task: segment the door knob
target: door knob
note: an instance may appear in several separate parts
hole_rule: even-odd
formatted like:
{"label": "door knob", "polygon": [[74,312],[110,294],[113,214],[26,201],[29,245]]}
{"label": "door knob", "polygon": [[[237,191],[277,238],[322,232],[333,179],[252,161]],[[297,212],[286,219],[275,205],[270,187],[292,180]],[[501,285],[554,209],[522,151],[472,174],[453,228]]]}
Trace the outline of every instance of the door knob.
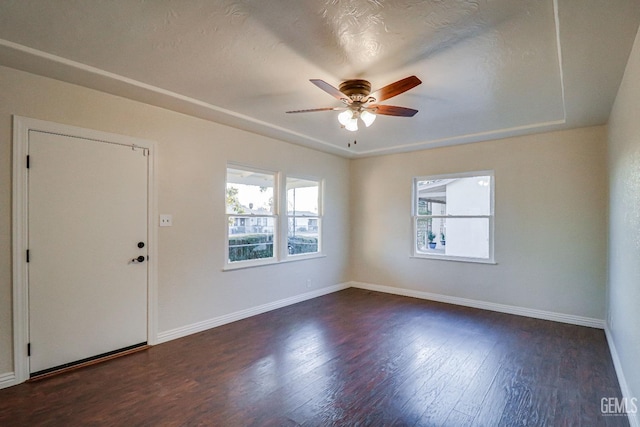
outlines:
{"label": "door knob", "polygon": [[136,258],[132,259],[132,262],[136,262],[141,263],[145,261],[145,257],[141,255]]}

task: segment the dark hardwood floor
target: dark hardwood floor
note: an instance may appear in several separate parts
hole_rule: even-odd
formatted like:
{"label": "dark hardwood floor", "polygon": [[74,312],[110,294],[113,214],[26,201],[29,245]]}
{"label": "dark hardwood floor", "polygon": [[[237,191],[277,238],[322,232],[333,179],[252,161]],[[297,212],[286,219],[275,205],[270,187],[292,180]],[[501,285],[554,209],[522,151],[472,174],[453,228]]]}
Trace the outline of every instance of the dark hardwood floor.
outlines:
{"label": "dark hardwood floor", "polygon": [[97,425],[134,426],[297,426],[354,425],[441,426],[590,426],[629,425],[625,416],[603,416],[600,411],[601,398],[621,395],[603,331],[594,329],[354,289],[349,289],[155,346],[148,350],[43,380],[0,390],[0,426],[74,426]]}

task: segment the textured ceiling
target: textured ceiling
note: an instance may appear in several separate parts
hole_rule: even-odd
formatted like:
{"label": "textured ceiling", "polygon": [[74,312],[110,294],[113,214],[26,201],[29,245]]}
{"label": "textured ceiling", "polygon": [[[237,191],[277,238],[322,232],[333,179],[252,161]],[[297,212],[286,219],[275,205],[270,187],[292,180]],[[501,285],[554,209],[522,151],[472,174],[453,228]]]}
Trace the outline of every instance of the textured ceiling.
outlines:
{"label": "textured ceiling", "polygon": [[[412,150],[556,129],[606,123],[640,21],[640,3],[636,0],[287,0],[254,1],[169,0],[0,0],[0,64],[64,80],[348,157]],[[287,115],[288,110],[340,106],[340,102],[308,82],[319,78],[337,87],[345,79],[359,78],[371,81],[374,90],[412,74],[424,82],[412,90],[381,103],[419,109],[414,118],[380,116],[372,126],[353,133],[339,127],[335,111]]]}

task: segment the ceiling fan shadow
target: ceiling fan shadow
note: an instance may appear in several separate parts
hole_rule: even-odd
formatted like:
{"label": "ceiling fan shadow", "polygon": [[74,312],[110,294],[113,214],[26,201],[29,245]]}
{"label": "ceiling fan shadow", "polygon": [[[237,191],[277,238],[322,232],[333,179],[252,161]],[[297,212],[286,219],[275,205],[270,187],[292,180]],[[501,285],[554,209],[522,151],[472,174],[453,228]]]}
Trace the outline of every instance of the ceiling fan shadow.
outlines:
{"label": "ceiling fan shadow", "polygon": [[[414,65],[465,42],[482,36],[519,14],[527,13],[528,8],[534,4],[534,0],[519,1],[503,0],[490,2],[484,1],[434,2],[407,0],[385,3],[378,0],[314,1],[286,2],[282,0],[276,0],[269,2],[243,2],[246,13],[299,55],[315,66],[326,71],[330,75],[343,80],[383,74]],[[286,14],[289,24],[284,26],[282,8],[286,8]]]}
{"label": "ceiling fan shadow", "polygon": [[414,66],[444,53],[449,53],[453,50],[467,43],[475,42],[479,44],[485,42],[492,43],[493,35],[501,26],[520,15],[527,13],[527,9],[516,7],[515,2],[502,1],[484,5],[486,7],[460,15],[457,20],[449,22],[432,22],[426,25],[420,34],[409,37],[404,45],[388,50],[387,54],[367,67],[368,73],[379,75]]}

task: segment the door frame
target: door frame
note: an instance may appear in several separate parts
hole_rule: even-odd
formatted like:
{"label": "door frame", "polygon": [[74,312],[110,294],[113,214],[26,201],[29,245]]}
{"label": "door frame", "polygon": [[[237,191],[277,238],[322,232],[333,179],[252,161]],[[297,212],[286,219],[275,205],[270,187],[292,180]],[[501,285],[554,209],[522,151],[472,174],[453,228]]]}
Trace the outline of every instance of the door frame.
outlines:
{"label": "door frame", "polygon": [[72,126],[14,115],[13,120],[13,133],[12,234],[13,312],[13,340],[14,384],[19,384],[29,379],[29,357],[27,353],[27,345],[29,341],[29,306],[28,271],[26,257],[28,246],[28,175],[26,166],[28,147],[29,131],[38,131],[146,149],[149,157],[148,167],[147,208],[148,252],[149,256],[147,282],[147,341],[149,345],[157,344],[157,220],[158,216],[156,176],[157,156],[157,143],[153,141]]}

